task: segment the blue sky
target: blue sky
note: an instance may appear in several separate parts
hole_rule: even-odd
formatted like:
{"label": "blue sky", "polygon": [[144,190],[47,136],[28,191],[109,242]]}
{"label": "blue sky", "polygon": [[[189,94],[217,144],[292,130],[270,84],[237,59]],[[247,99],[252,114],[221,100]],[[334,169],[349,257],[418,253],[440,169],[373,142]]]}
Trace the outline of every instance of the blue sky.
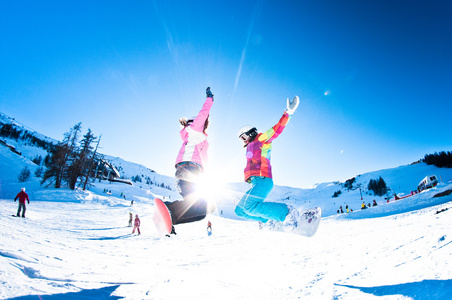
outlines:
{"label": "blue sky", "polygon": [[245,164],[244,151],[235,135],[242,125],[253,125],[263,132],[276,123],[284,111],[286,98],[298,95],[302,102],[284,132],[273,144],[272,161],[275,184],[306,188],[315,183],[345,180],[361,173],[408,164],[436,151],[452,151],[452,136],[450,123],[452,75],[452,1],[350,1],[322,1],[244,1],[233,3],[226,1],[0,1],[0,111],[43,134],[59,140],[75,123],[82,122],[84,134],[89,127],[97,136],[102,135],[101,152],[145,165],[161,174],[173,176],[175,159],[180,146],[178,117],[196,115],[205,100],[205,87],[210,86],[215,96],[209,131],[211,170],[219,180],[241,181]]}

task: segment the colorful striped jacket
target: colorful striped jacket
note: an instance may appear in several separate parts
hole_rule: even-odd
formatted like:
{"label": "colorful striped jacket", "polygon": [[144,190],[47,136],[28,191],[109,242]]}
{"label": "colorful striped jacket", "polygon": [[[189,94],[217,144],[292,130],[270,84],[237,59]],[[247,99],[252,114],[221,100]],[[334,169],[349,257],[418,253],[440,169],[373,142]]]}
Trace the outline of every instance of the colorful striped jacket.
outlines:
{"label": "colorful striped jacket", "polygon": [[291,117],[286,111],[283,115],[277,124],[270,129],[263,133],[259,133],[256,137],[254,141],[248,144],[246,148],[246,152],[247,164],[244,170],[245,181],[249,181],[250,177],[255,176],[261,176],[265,177],[272,178],[272,173],[270,161],[271,157],[272,141],[281,134],[285,127]]}
{"label": "colorful striped jacket", "polygon": [[213,104],[213,98],[207,97],[205,102],[201,110],[198,114],[194,120],[190,125],[185,127],[180,131],[180,135],[183,143],[176,159],[176,165],[182,162],[193,162],[198,164],[203,168],[207,161],[207,151],[209,145],[207,139],[207,134],[203,132],[204,130],[204,125],[206,120],[209,116],[210,110]]}

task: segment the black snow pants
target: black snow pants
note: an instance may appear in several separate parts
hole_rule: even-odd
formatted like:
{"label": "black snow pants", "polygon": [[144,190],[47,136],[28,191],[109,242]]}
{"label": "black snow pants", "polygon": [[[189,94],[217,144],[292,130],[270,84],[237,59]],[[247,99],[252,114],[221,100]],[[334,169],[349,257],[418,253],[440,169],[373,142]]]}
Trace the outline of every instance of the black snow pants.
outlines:
{"label": "black snow pants", "polygon": [[21,216],[20,215],[21,210],[22,208],[22,217],[25,217],[26,207],[25,203],[21,203],[19,202],[18,210],[17,213],[17,217]]}
{"label": "black snow pants", "polygon": [[178,165],[175,176],[176,178],[176,185],[180,194],[184,200],[182,200],[171,202],[164,202],[170,211],[173,225],[198,221],[204,219],[208,212],[207,200],[196,195],[196,183],[202,171],[200,166],[194,163],[189,162],[185,162]]}

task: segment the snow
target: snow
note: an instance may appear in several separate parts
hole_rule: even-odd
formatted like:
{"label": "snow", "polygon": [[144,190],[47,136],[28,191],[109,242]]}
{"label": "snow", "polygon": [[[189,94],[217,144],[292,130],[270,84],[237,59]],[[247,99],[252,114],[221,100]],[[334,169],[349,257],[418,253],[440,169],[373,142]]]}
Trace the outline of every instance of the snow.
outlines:
{"label": "snow", "polygon": [[[18,155],[0,145],[0,284],[0,299],[274,299],[449,299],[452,292],[452,268],[450,264],[452,253],[452,195],[433,198],[436,194],[452,189],[452,170],[435,168],[422,163],[366,173],[356,177],[356,183],[351,191],[344,189],[342,183],[321,183],[310,189],[276,186],[269,197],[270,201],[280,201],[304,207],[320,206],[325,213],[316,236],[310,238],[284,233],[259,230],[257,223],[241,220],[233,215],[234,204],[248,187],[242,183],[232,183],[222,187],[229,190],[216,199],[218,210],[203,221],[176,226],[177,235],[170,238],[159,237],[152,221],[153,208],[152,199],[156,195],[178,199],[176,191],[142,183],[132,185],[95,181],[89,191],[78,190],[43,188],[34,176],[24,183],[19,183],[16,176],[27,165],[33,174],[37,166],[29,160],[35,155],[30,148],[26,157]],[[375,197],[366,188],[370,179],[377,179],[382,176],[391,190],[400,196],[408,194],[417,187],[417,183],[428,174],[435,174],[443,180],[437,187],[398,201],[392,197],[389,203],[382,197]],[[174,179],[160,175],[144,167],[117,159],[115,165],[121,164],[120,172],[126,179],[141,173],[174,188]],[[26,218],[11,217],[17,210],[17,203],[12,200],[24,185],[31,201],[27,208]],[[141,236],[131,235],[132,229],[128,225],[129,210],[141,217]],[[355,211],[348,214],[335,214],[340,205],[349,205]],[[375,198],[379,206],[360,211],[362,201],[371,202]],[[206,229],[208,219],[212,222],[213,235],[208,236]],[[338,189],[343,193],[337,198],[331,197]],[[15,144],[19,151],[23,145]],[[111,189],[111,195],[103,192]]]}

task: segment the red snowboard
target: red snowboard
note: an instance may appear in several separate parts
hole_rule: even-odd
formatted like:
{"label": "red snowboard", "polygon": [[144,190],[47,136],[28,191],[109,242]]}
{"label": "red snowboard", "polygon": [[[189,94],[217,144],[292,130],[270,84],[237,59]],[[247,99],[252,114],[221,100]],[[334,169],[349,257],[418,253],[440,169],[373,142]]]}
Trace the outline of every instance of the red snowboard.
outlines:
{"label": "red snowboard", "polygon": [[158,198],[154,198],[154,211],[153,220],[156,227],[158,231],[162,236],[169,235],[170,235],[172,228],[172,222],[170,213],[163,201]]}

